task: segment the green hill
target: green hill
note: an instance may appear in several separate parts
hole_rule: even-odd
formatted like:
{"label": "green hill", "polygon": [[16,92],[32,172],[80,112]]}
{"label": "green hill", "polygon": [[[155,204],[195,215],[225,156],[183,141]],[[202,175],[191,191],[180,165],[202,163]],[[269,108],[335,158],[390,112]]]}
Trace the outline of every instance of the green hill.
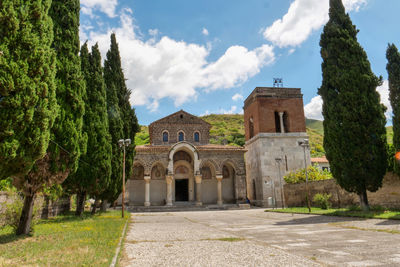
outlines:
{"label": "green hill", "polygon": [[[244,120],[243,115],[237,114],[230,115],[214,114],[199,117],[212,125],[210,132],[210,143],[215,144],[224,144],[236,146],[244,146],[245,141],[244,130]],[[324,134],[322,121],[310,119],[306,119],[307,134],[309,135],[311,154],[312,157],[320,157],[326,154],[323,148],[323,138]],[[141,126],[141,132],[136,135],[135,140],[135,144],[138,145],[149,144],[148,126]],[[388,139],[388,143],[392,143],[393,133],[392,126],[387,127]]]}

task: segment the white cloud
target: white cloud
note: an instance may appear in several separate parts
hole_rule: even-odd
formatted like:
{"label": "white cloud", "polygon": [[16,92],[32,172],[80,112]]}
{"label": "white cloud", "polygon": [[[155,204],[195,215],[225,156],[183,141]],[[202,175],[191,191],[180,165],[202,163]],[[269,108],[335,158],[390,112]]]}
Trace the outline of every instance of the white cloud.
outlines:
{"label": "white cloud", "polygon": [[115,13],[116,7],[118,4],[118,0],[81,0],[81,10],[83,14],[93,17],[93,10],[95,9],[99,10],[104,13],[110,17],[116,17]]}
{"label": "white cloud", "polygon": [[309,103],[304,107],[305,117],[310,119],[323,120],[322,109],[322,104],[323,102],[321,96],[317,96],[311,99],[310,103]]}
{"label": "white cloud", "polygon": [[220,108],[219,110],[211,112],[208,110],[204,111],[206,112],[204,113],[199,116],[203,116],[213,114],[243,114],[243,110],[238,110],[238,107],[234,105],[229,109],[227,110],[228,109]]}
{"label": "white cloud", "polygon": [[208,36],[209,35],[209,31],[205,28],[202,29],[202,33],[204,36]]}
{"label": "white cloud", "polygon": [[[294,0],[290,6],[287,13],[282,18],[277,20],[269,27],[267,27],[263,34],[265,38],[274,44],[280,47],[298,46],[308,38],[312,32],[319,29],[328,21],[329,17],[328,13],[329,9],[329,0]],[[345,6],[347,11],[358,11],[361,7],[367,3],[367,0],[342,0]]]}
{"label": "white cloud", "polygon": [[385,80],[381,86],[377,88],[377,91],[380,95],[382,105],[383,103],[387,108],[387,112],[386,110],[385,115],[388,121],[391,121],[392,119],[392,113],[393,111],[390,103],[389,96],[389,85],[387,80]]}
{"label": "white cloud", "polygon": [[[312,119],[323,120],[322,111],[322,106],[323,102],[321,96],[317,96],[313,98],[312,98],[310,102],[304,107],[305,115],[308,118]],[[388,82],[386,79],[381,86],[377,88],[377,91],[380,95],[382,105],[383,103],[387,108],[387,112],[386,110],[385,115],[388,121],[391,121],[392,117],[392,109],[389,98],[389,89]]]}
{"label": "white cloud", "polygon": [[158,40],[151,38],[147,41],[137,36],[133,18],[130,11],[123,11],[120,16],[121,22],[120,27],[109,29],[105,32],[98,32],[92,31],[85,33],[89,38],[90,45],[98,41],[103,58],[109,48],[111,32],[115,32],[119,45],[122,62],[128,88],[132,89],[131,104],[136,105],[145,105],[152,110],[157,110],[160,99],[171,98],[177,107],[188,101],[195,100],[199,90],[209,91],[234,87],[246,81],[258,73],[263,66],[273,63],[275,58],[272,46],[265,45],[250,51],[246,48],[241,46],[233,46],[227,49],[224,55],[214,62],[206,61],[211,50],[206,46],[174,40],[164,35]]}
{"label": "white cloud", "polygon": [[238,93],[236,93],[232,98],[233,101],[237,101],[242,100],[244,99],[243,95],[242,95]]}

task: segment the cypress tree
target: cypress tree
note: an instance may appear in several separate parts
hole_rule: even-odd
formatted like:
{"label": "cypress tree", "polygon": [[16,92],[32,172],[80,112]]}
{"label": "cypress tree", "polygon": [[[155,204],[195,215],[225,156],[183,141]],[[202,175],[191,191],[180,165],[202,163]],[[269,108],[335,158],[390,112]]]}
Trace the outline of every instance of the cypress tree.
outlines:
{"label": "cypress tree", "polygon": [[51,46],[53,39],[53,24],[48,12],[51,4],[51,0],[33,0],[27,1],[17,0],[2,0],[0,4],[0,180],[10,176],[26,174],[32,167],[36,160],[42,158],[45,154],[49,143],[50,131],[57,113],[57,106],[55,94],[55,53]]}
{"label": "cypress tree", "polygon": [[[393,112],[392,122],[393,126],[393,145],[395,153],[400,151],[400,54],[397,48],[394,44],[389,44],[387,50],[386,56],[388,61],[387,66],[389,85],[389,96]],[[400,175],[400,168],[398,164],[394,164],[393,167],[395,173]],[[394,161],[394,158],[389,158],[390,162]]]}
{"label": "cypress tree", "polygon": [[44,185],[50,185],[63,182],[69,174],[74,173],[78,166],[78,161],[81,154],[86,148],[86,136],[82,131],[82,127],[84,111],[84,103],[82,99],[85,93],[85,85],[81,72],[80,59],[78,54],[80,46],[79,41],[79,18],[80,0],[74,0],[67,1],[57,0],[53,0],[51,6],[49,13],[53,20],[54,41],[52,46],[56,52],[56,65],[57,69],[56,78],[56,88],[57,102],[59,106],[59,112],[51,132],[50,138],[52,141],[49,145],[46,155],[43,159],[37,161],[29,174],[18,180],[17,186],[22,189],[25,195],[25,199],[17,234],[26,234],[29,232],[34,198],[37,192],[42,189]]}
{"label": "cypress tree", "polygon": [[323,100],[324,130],[324,146],[331,168],[334,177],[340,186],[349,192],[353,192],[359,195],[362,209],[369,209],[366,190],[374,192],[381,187],[383,177],[386,171],[386,131],[385,127],[386,121],[384,114],[385,108],[380,102],[380,97],[376,90],[377,86],[381,84],[381,79],[377,78],[372,72],[366,53],[357,41],[357,31],[345,9],[341,0],[330,0],[329,21],[324,28],[320,41],[321,53],[323,60],[322,66],[323,80],[319,92]]}
{"label": "cypress tree", "polygon": [[111,138],[109,133],[105,83],[103,77],[103,69],[101,65],[101,55],[97,44],[92,47],[92,53],[89,55],[87,43],[82,46],[80,55],[82,72],[86,82],[86,92],[85,101],[86,105],[84,119],[83,131],[87,133],[88,138],[86,154],[82,156],[77,172],[66,180],[67,187],[71,188],[74,193],[77,193],[77,203],[76,215],[80,216],[83,211],[83,202],[88,194],[97,199],[102,192],[107,188],[110,182],[111,168]]}
{"label": "cypress tree", "polygon": [[[107,193],[102,197],[112,202],[117,199],[121,192],[122,180],[122,161],[121,150],[118,146],[118,139],[129,139],[134,140],[135,134],[139,131],[139,127],[135,113],[129,102],[131,92],[126,86],[125,79],[122,68],[119,50],[114,32],[111,36],[111,42],[110,49],[107,53],[107,57],[104,64],[104,76],[107,89],[107,93],[108,109],[110,121],[110,129],[112,137],[113,154],[112,173],[112,182]],[[134,155],[134,143],[126,149],[126,177],[130,178],[132,171],[132,167]],[[113,117],[113,124],[111,130],[111,117]]]}

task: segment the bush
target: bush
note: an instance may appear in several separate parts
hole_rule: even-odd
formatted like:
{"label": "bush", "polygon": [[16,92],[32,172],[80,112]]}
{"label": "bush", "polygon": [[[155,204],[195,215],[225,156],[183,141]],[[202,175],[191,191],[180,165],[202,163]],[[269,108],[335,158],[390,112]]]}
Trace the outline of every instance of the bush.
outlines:
{"label": "bush", "polygon": [[[2,212],[0,215],[0,228],[2,228],[8,226],[12,227],[14,231],[18,228],[19,223],[22,211],[24,201],[23,196],[22,197],[19,193],[12,191],[8,191],[8,198],[10,201],[3,203],[4,207]],[[37,217],[38,209],[36,206],[34,206],[32,222],[31,233],[33,230],[33,226],[37,223],[38,219]]]}
{"label": "bush", "polygon": [[[333,178],[331,173],[329,171],[323,170],[320,169],[314,166],[309,166],[307,169],[308,176],[308,180],[311,181],[315,181],[331,179]],[[306,176],[305,169],[301,169],[295,172],[292,172],[285,176],[284,177],[285,182],[289,184],[293,184],[302,183],[306,181]]]}
{"label": "bush", "polygon": [[331,194],[325,194],[327,193],[322,194],[318,193],[314,195],[313,201],[316,205],[322,209],[328,209],[332,206],[331,205],[329,201],[331,197]]}

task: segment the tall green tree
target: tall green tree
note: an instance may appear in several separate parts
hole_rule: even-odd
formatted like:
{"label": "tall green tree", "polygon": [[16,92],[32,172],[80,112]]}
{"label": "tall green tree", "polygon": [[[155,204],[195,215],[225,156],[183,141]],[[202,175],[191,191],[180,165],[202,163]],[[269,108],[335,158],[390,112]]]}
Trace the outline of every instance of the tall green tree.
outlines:
{"label": "tall green tree", "polygon": [[321,54],[323,61],[322,66],[323,80],[319,92],[323,100],[324,130],[324,146],[327,157],[330,163],[333,176],[341,187],[348,191],[359,195],[362,209],[369,209],[367,194],[367,190],[374,192],[381,187],[383,177],[386,171],[386,132],[385,128],[386,120],[384,114],[385,108],[380,102],[380,97],[376,90],[377,86],[381,84],[381,80],[373,74],[365,52],[358,42],[356,37],[358,32],[345,10],[341,0],[330,0],[329,21],[325,26],[320,40]]}
{"label": "tall green tree", "polygon": [[112,137],[113,154],[112,165],[112,183],[103,198],[112,201],[116,200],[121,192],[122,178],[122,161],[121,150],[118,146],[118,139],[132,139],[132,145],[127,148],[126,155],[126,176],[131,177],[134,154],[134,146],[133,142],[135,135],[139,130],[139,127],[135,111],[131,106],[129,102],[131,92],[127,88],[124,75],[121,64],[120,53],[114,32],[111,36],[111,44],[104,63],[104,75],[107,91],[108,110],[110,122],[110,130]]}
{"label": "tall green tree", "polygon": [[[394,44],[389,44],[387,49],[386,56],[388,61],[387,66],[389,85],[389,96],[393,112],[392,122],[393,124],[393,141],[394,153],[400,151],[400,54],[397,48]],[[400,175],[400,166],[397,164],[393,164],[393,169],[396,174]],[[394,161],[394,157],[388,159],[392,162]]]}
{"label": "tall green tree", "polygon": [[56,78],[56,88],[57,102],[59,106],[59,112],[53,127],[52,126],[50,138],[51,140],[46,154],[44,158],[37,161],[32,169],[27,175],[15,180],[16,186],[22,190],[25,196],[24,205],[17,234],[25,234],[29,232],[33,205],[35,194],[45,186],[50,186],[53,184],[62,183],[68,176],[76,171],[80,154],[86,150],[86,143],[87,137],[82,131],[82,127],[84,111],[84,105],[83,98],[85,94],[85,84],[81,72],[79,53],[80,44],[79,41],[79,18],[80,0],[74,0],[67,1],[59,0],[53,0],[51,6],[49,13],[53,21],[54,41],[52,46],[56,52],[56,65],[57,69]]}
{"label": "tall green tree", "polygon": [[50,131],[57,113],[57,106],[55,94],[55,53],[51,46],[53,39],[53,24],[48,12],[51,4],[51,0],[32,0],[28,1],[16,0],[2,0],[0,4],[0,180],[15,175],[24,175],[31,169],[36,160],[42,158],[45,154],[49,143]]}
{"label": "tall green tree", "polygon": [[81,157],[81,162],[76,173],[68,178],[65,182],[68,188],[72,189],[72,192],[77,194],[77,203],[76,215],[81,216],[84,206],[83,204],[87,194],[97,199],[110,184],[111,166],[111,155],[112,151],[111,142],[111,137],[109,131],[105,84],[103,77],[103,69],[101,65],[101,55],[97,44],[93,47],[90,55],[86,43],[82,46],[80,55],[81,59],[81,67],[86,83],[86,95],[84,99],[86,105],[84,119],[83,131],[87,133],[88,138],[86,154]]}

